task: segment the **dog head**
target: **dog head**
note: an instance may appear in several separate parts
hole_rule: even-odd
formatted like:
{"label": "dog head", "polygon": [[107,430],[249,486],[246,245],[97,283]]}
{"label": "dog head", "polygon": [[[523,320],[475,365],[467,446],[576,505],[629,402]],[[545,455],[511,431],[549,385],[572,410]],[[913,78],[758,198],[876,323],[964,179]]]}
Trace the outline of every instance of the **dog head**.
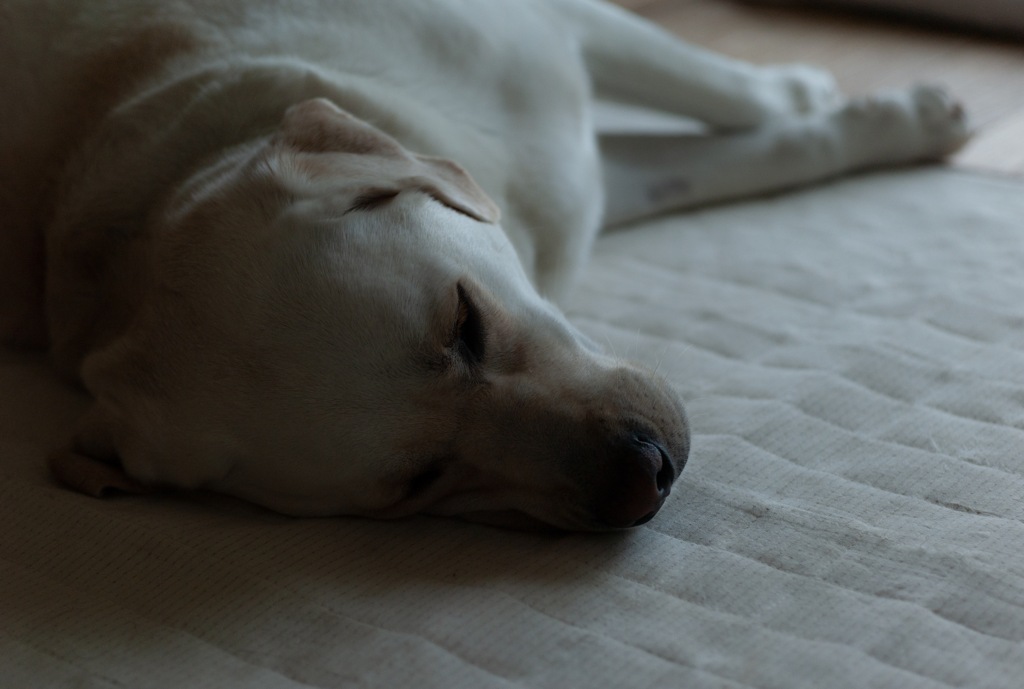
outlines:
{"label": "dog head", "polygon": [[500,225],[496,206],[457,164],[412,154],[393,139],[320,99],[292,106],[277,132],[257,150],[242,146],[189,180],[158,215],[151,265],[153,275],[134,323],[120,339],[86,360],[82,377],[98,399],[91,423],[100,424],[127,473],[144,483],[213,488],[295,515],[351,514],[387,518],[426,512],[512,525],[538,522],[571,529],[623,528],[645,522],[659,509],[688,457],[689,435],[682,406],[666,384],[637,368],[602,354],[536,291]]}

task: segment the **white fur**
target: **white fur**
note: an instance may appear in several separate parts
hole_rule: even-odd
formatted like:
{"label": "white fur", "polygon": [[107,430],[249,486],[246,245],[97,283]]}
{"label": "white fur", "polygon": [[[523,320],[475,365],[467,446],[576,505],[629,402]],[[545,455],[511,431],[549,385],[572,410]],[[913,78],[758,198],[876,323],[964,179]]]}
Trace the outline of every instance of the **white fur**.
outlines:
{"label": "white fur", "polygon": [[[937,90],[928,88],[851,103],[841,100],[829,75],[806,66],[754,67],[689,46],[613,6],[582,0],[306,0],[298,2],[18,0],[0,8],[0,200],[6,248],[0,326],[15,340],[48,340],[57,366],[83,382],[96,401],[71,447],[52,463],[62,479],[90,492],[164,485],[214,488],[293,514],[395,516],[424,511],[503,522],[507,512],[572,529],[628,526],[657,511],[688,454],[688,427],[676,395],[655,376],[598,352],[552,304],[571,284],[600,226],[675,208],[802,184],[857,168],[941,156],[964,138],[963,114]],[[700,137],[597,136],[591,119],[594,93],[700,119],[711,133]],[[46,306],[30,259],[46,237]],[[476,327],[480,321],[479,358],[467,343]]]}

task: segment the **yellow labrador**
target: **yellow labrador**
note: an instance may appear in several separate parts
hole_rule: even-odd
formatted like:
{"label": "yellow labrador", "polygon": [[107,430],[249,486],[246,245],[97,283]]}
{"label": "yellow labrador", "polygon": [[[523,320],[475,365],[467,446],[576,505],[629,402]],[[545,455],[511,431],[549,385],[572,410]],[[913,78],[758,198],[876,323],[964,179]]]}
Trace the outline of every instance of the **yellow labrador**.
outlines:
{"label": "yellow labrador", "polygon": [[[649,372],[598,351],[553,304],[572,282],[600,226],[670,209],[810,182],[856,168],[941,156],[964,139],[963,113],[938,90],[925,87],[852,103],[839,98],[828,75],[808,67],[754,67],[688,46],[611,5],[583,0],[249,0],[5,0],[0,7],[0,177],[2,325],[6,339],[49,345],[56,367],[82,382],[95,401],[70,446],[51,460],[58,479],[90,494],[166,486],[220,490],[289,514],[394,517],[424,512],[513,525],[540,522],[568,529],[625,528],[646,522],[658,511],[688,458],[689,432],[682,406],[670,387]],[[598,136],[591,120],[595,94],[697,118],[708,127],[705,136]]]}

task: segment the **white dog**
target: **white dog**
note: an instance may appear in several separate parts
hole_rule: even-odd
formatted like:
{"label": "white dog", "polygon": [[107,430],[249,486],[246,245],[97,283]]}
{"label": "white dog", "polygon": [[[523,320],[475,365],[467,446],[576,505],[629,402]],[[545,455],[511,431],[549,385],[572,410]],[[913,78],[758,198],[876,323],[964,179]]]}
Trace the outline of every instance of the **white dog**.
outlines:
{"label": "white dog", "polygon": [[[59,479],[88,493],[172,487],[213,489],[295,515],[401,516],[424,511],[507,524],[540,522],[571,529],[623,528],[645,522],[659,509],[688,456],[689,433],[682,406],[667,385],[646,371],[603,354],[573,327],[552,303],[569,287],[600,226],[670,209],[802,184],[857,168],[941,157],[966,137],[962,112],[937,89],[922,88],[856,102],[842,102],[827,74],[807,67],[757,67],[703,52],[608,4],[576,0],[5,0],[0,7],[0,180],[2,326],[9,341],[48,343],[58,369],[81,381],[95,400],[71,446],[50,461]],[[599,136],[591,120],[595,94],[695,118],[708,127],[703,136]]]}

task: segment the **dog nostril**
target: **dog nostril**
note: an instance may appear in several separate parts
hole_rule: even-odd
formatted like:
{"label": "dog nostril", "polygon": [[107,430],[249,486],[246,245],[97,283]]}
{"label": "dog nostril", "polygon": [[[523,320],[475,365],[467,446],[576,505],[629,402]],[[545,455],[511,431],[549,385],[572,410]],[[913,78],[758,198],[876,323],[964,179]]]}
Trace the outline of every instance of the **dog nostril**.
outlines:
{"label": "dog nostril", "polygon": [[598,508],[596,516],[604,525],[614,528],[628,528],[644,524],[653,518],[669,494],[676,472],[667,453],[653,437],[638,432],[634,432],[624,438],[625,446],[619,445],[615,448],[608,495]]}
{"label": "dog nostril", "polygon": [[658,492],[661,497],[667,496],[675,479],[675,471],[666,451],[659,443],[640,433],[633,434],[633,440],[652,461],[652,465],[655,470],[655,482]]}
{"label": "dog nostril", "polygon": [[664,452],[662,452],[662,465],[656,476],[656,483],[658,491],[663,497],[668,495],[675,478],[675,473],[673,467]]}

